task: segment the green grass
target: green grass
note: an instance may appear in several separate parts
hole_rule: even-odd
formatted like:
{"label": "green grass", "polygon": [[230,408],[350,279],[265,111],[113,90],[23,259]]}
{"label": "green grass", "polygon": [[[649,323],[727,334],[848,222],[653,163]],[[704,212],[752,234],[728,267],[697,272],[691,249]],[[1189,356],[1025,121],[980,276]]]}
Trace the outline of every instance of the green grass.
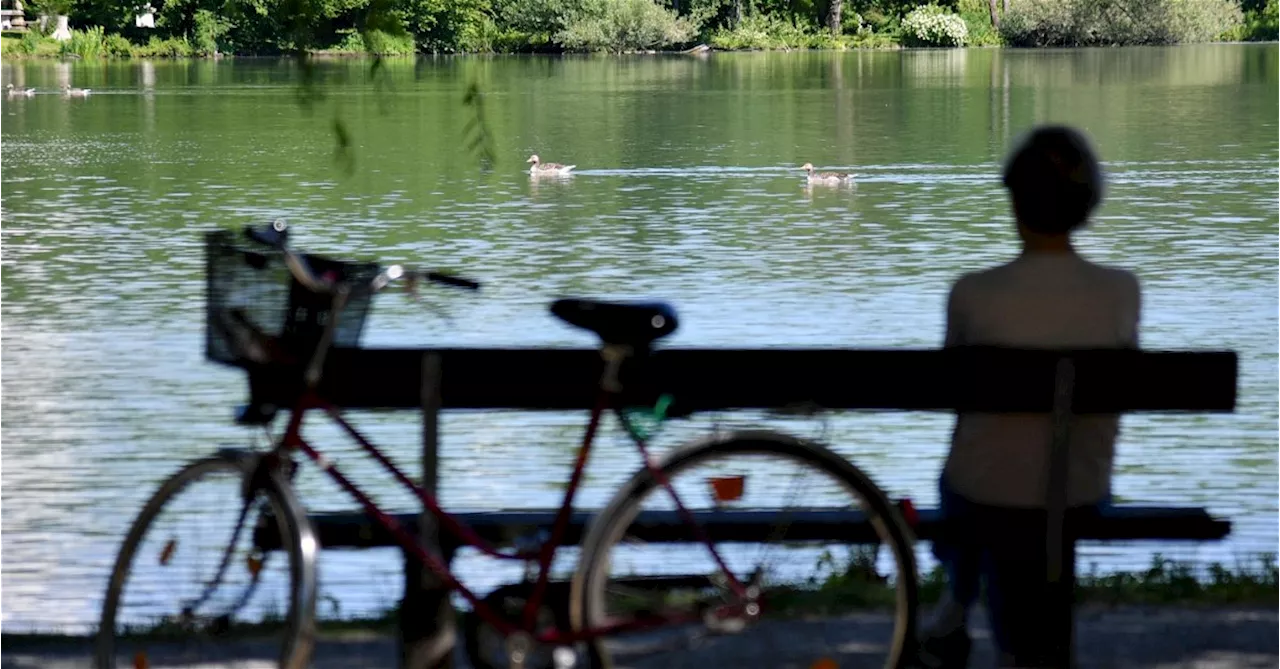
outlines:
{"label": "green grass", "polygon": [[[1275,555],[1269,554],[1256,557],[1233,568],[1213,563],[1201,569],[1156,555],[1145,571],[1098,574],[1095,569],[1077,576],[1076,590],[1078,602],[1118,605],[1259,605],[1274,606],[1280,598],[1280,576]],[[864,559],[855,554],[842,569],[831,574],[822,583],[786,592],[782,608],[784,614],[831,614],[892,605],[893,592],[889,584],[873,575]],[[919,600],[922,605],[936,603],[946,586],[946,578],[940,567],[921,577],[919,584]]]}
{"label": "green grass", "polygon": [[[1211,606],[1274,606],[1280,598],[1280,576],[1275,555],[1263,555],[1230,569],[1216,562],[1201,569],[1156,555],[1148,569],[1142,571],[1099,574],[1093,569],[1078,576],[1076,585],[1077,601],[1083,604]],[[866,553],[854,551],[846,562],[837,569],[829,555],[819,559],[818,569],[831,571],[825,579],[799,587],[770,590],[770,614],[781,617],[836,615],[863,610],[889,610],[894,605],[895,591],[887,580],[876,573]],[[936,603],[946,588],[946,576],[940,567],[921,577],[918,592],[920,605],[926,606]]]}
{"label": "green grass", "polygon": [[32,57],[62,57],[62,43],[33,31],[29,31],[21,35],[6,35],[0,38],[0,49],[5,57],[18,59]]}
{"label": "green grass", "polygon": [[747,16],[736,28],[720,28],[710,34],[707,43],[716,49],[729,51],[752,50],[829,50],[897,48],[899,44],[896,34],[889,32],[878,32],[868,28],[853,33],[849,32],[834,37],[826,27],[791,18],[763,15]]}
{"label": "green grass", "polygon": [[1276,605],[1280,592],[1276,555],[1265,555],[1254,558],[1251,562],[1230,568],[1215,562],[1199,573],[1193,566],[1157,556],[1153,558],[1151,567],[1143,572],[1100,575],[1092,571],[1077,578],[1077,588],[1082,601],[1115,604],[1191,604],[1214,605]]}
{"label": "green grass", "polygon": [[998,32],[992,24],[989,10],[984,0],[960,0],[957,7],[957,12],[965,22],[968,30],[969,46],[1001,46],[1003,42]]}
{"label": "green grass", "polygon": [[61,42],[34,32],[29,32],[21,37],[7,36],[0,37],[0,49],[5,57],[18,58],[64,58],[69,57],[87,60],[110,58],[182,58],[195,56],[194,48],[184,38],[172,38],[164,39],[154,36],[145,44],[134,44],[118,34],[105,35],[99,27],[83,31],[73,30],[71,40]]}

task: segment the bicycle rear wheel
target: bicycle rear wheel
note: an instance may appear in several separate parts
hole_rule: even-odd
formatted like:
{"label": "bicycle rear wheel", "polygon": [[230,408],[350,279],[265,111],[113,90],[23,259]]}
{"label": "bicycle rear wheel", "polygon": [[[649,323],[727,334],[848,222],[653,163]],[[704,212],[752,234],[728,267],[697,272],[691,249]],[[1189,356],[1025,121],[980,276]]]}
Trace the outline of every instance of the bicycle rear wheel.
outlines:
{"label": "bicycle rear wheel", "polygon": [[[289,487],[275,471],[262,470],[260,477],[253,476],[258,457],[240,451],[224,451],[210,458],[191,463],[166,480],[137,517],[119,553],[105,596],[95,652],[96,666],[102,669],[124,666],[280,667],[300,669],[309,665],[313,641],[316,582],[315,559],[316,542],[307,519]],[[263,544],[282,549],[264,551]]]}
{"label": "bicycle rear wheel", "polygon": [[843,458],[816,444],[770,432],[742,432],[684,447],[666,456],[659,466],[687,509],[693,512],[728,569],[752,594],[737,596],[710,551],[678,513],[669,493],[646,468],[635,475],[591,525],[573,586],[571,618],[576,630],[617,626],[648,627],[615,633],[591,644],[594,667],[658,667],[759,666],[808,668],[827,657],[842,667],[898,668],[907,664],[914,633],[917,585],[912,537],[899,513],[868,477]]}

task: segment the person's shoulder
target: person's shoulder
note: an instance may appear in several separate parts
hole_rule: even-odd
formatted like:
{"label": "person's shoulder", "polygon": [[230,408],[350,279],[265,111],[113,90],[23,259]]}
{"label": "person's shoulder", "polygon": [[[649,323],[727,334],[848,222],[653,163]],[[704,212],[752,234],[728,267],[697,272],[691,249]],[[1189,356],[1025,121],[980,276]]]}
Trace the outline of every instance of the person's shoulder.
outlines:
{"label": "person's shoulder", "polygon": [[962,294],[977,291],[982,291],[988,287],[1002,285],[1017,259],[991,267],[972,271],[963,274],[952,284],[952,292]]}
{"label": "person's shoulder", "polygon": [[1099,281],[1104,282],[1112,287],[1134,293],[1140,292],[1140,281],[1137,275],[1132,271],[1121,267],[1088,261],[1082,258],[1083,263],[1088,269]]}

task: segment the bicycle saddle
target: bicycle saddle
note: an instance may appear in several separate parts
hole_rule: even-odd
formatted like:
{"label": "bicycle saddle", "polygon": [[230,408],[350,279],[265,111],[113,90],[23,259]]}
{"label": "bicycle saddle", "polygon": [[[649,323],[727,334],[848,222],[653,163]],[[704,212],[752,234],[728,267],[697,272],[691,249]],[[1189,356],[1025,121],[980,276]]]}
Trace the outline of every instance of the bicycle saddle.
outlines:
{"label": "bicycle saddle", "polygon": [[678,325],[674,309],[669,305],[659,302],[613,302],[585,299],[560,299],[551,304],[551,312],[560,319],[572,325],[594,332],[606,343],[646,347],[654,341],[674,332]]}

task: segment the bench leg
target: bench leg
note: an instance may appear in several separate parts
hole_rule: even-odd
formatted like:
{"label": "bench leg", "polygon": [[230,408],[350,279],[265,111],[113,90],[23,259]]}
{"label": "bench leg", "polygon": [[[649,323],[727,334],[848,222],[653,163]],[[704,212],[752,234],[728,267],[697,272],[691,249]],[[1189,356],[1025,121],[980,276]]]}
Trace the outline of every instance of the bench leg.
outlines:
{"label": "bench leg", "polygon": [[[449,592],[441,586],[438,578],[412,555],[404,554],[405,590],[399,608],[400,650],[400,666],[404,669],[450,669],[454,666],[453,655],[457,635],[455,616]],[[453,556],[445,555],[447,561]]]}
{"label": "bench leg", "polygon": [[[400,666],[404,669],[453,669],[453,649],[456,644],[456,620],[449,593],[437,577],[413,556],[405,554],[405,588],[399,611],[400,641]],[[436,494],[437,470],[441,367],[440,355],[426,352],[422,362],[423,473],[422,487],[429,493]],[[418,522],[419,539],[428,554],[443,559],[445,565],[451,565],[453,547],[441,550],[435,518],[424,509]]]}

